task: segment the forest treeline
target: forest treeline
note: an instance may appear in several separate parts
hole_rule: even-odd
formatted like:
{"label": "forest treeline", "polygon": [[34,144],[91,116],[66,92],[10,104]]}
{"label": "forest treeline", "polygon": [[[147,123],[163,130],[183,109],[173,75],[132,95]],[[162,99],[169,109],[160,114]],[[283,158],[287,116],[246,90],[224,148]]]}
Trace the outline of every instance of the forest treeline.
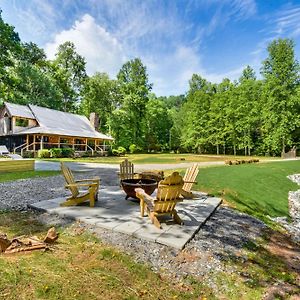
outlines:
{"label": "forest treeline", "polygon": [[14,28],[3,20],[0,10],[0,102],[6,101],[21,104],[33,104],[88,116],[92,112],[96,112],[100,117],[99,131],[113,136],[115,140],[115,147],[121,146],[132,151],[181,151],[201,153],[260,155],[277,155],[293,146],[300,146],[300,70],[298,62],[295,57],[293,39],[276,39],[268,45],[268,57],[261,64],[261,79],[257,79],[256,74],[249,65],[244,69],[239,80],[232,82],[226,78],[219,84],[209,82],[198,74],[194,74],[189,82],[189,88],[186,94],[166,97],[157,97],[152,91],[152,85],[149,81],[146,67],[138,57],[123,64],[115,79],[111,79],[106,73],[96,73],[90,76],[86,72],[86,60],[77,53],[73,43],[67,42],[59,46],[54,60],[48,60],[44,51],[35,44],[22,42]]}

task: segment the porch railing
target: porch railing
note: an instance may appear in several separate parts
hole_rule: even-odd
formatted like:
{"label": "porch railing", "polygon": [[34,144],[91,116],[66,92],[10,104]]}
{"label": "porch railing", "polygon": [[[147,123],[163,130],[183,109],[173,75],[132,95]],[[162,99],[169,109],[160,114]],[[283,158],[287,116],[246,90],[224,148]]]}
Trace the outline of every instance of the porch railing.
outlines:
{"label": "porch railing", "polygon": [[24,151],[35,152],[42,149],[61,148],[70,148],[75,150],[75,152],[85,152],[90,151],[93,156],[95,152],[101,153],[103,156],[104,152],[108,151],[111,146],[109,145],[96,145],[82,144],[60,143],[51,143],[43,142],[41,145],[41,142],[34,142],[30,144],[25,143],[17,147],[15,147],[13,151],[14,153],[19,152],[21,153],[21,156],[23,156]]}

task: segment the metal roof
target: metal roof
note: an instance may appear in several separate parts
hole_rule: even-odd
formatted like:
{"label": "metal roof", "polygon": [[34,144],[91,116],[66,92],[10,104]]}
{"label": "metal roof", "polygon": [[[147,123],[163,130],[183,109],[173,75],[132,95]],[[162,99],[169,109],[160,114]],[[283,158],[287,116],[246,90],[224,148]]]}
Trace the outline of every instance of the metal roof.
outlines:
{"label": "metal roof", "polygon": [[91,138],[95,138],[107,140],[113,140],[113,138],[111,137],[96,131],[91,125],[89,120],[84,116],[60,111],[38,106],[32,105],[24,106],[18,105],[16,106],[23,108],[20,110],[25,111],[24,107],[28,109],[31,113],[33,120],[34,118],[38,122],[39,126],[28,128],[24,128],[24,130],[16,132],[15,135],[28,134],[44,134],[59,135],[81,137]]}
{"label": "metal roof", "polygon": [[24,118],[35,119],[35,118],[31,111],[29,107],[24,105],[14,104],[6,102],[4,102],[4,104],[8,110],[11,116],[23,117]]}

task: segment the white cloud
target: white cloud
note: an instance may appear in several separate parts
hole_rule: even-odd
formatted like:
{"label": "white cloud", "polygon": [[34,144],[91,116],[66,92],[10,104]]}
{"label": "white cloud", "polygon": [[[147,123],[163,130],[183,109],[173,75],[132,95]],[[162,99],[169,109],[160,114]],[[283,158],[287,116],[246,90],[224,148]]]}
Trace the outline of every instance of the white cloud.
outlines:
{"label": "white cloud", "polygon": [[94,18],[88,14],[85,14],[80,20],[76,20],[72,28],[63,31],[57,34],[52,42],[45,44],[45,50],[48,58],[53,59],[59,45],[67,41],[73,42],[76,48],[76,51],[86,59],[87,65],[87,70],[88,74],[92,74],[97,71],[102,72],[106,72],[111,76],[115,76],[126,59],[120,42],[101,26],[95,22]]}
{"label": "white cloud", "polygon": [[163,58],[155,58],[149,59],[145,58],[144,60],[147,66],[149,72],[150,78],[154,84],[154,92],[158,95],[177,95],[188,91],[188,82],[194,73],[198,74],[209,81],[215,83],[220,83],[225,78],[232,80],[238,79],[241,75],[243,70],[246,66],[242,66],[224,73],[211,73],[206,71],[201,62],[201,58],[194,48],[179,46],[173,53],[168,55]]}

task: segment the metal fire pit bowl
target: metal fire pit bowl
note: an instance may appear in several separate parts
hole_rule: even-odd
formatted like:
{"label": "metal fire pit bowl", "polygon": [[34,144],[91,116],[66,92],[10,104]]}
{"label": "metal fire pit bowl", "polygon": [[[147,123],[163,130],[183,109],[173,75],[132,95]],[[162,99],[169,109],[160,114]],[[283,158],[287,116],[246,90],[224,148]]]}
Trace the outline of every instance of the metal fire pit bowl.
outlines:
{"label": "metal fire pit bowl", "polygon": [[122,187],[126,194],[126,200],[130,197],[135,199],[139,199],[136,197],[135,188],[141,188],[149,195],[150,195],[154,192],[157,187],[157,181],[153,179],[123,179],[125,180],[121,180],[121,183]]}

